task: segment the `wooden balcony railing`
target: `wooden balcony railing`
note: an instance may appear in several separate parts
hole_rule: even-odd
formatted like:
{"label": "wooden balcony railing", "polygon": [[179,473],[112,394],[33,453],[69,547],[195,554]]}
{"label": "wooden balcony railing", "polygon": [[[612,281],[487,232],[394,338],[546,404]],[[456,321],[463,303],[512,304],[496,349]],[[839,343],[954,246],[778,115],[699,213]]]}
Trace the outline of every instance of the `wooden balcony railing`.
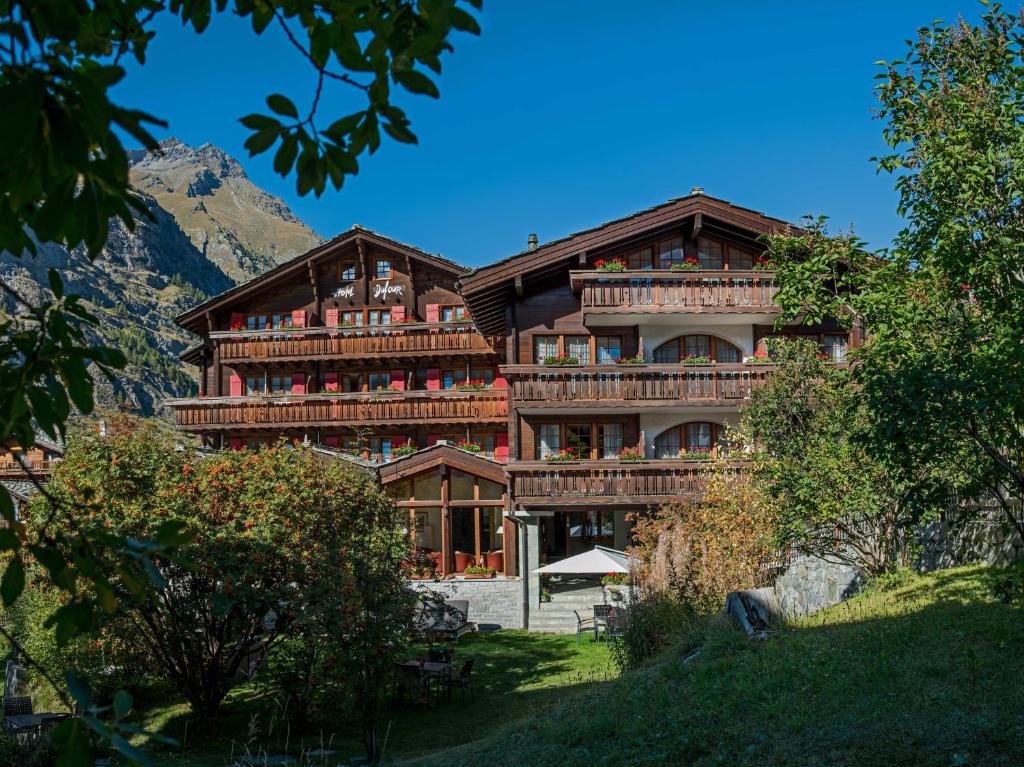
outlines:
{"label": "wooden balcony railing", "polygon": [[508,408],[507,393],[502,389],[480,392],[422,391],[387,393],[359,393],[213,398],[172,400],[167,403],[174,409],[177,426],[190,431],[201,431],[244,427],[263,428],[326,425],[375,425],[413,423],[502,423],[507,420]]}
{"label": "wooden balcony railing", "polygon": [[51,473],[55,463],[47,460],[39,461],[40,460],[30,461],[26,460],[23,465],[15,461],[6,461],[0,462],[0,478],[23,478],[27,476],[27,472],[31,472],[34,476],[47,476]]}
{"label": "wooden balcony railing", "polygon": [[222,361],[258,360],[293,358],[298,359],[317,357],[357,357],[424,356],[438,354],[466,353],[495,354],[503,338],[482,336],[466,323],[412,323],[403,325],[353,328],[328,328],[324,327],[283,329],[264,331],[232,331],[210,333],[219,346]]}
{"label": "wooden balcony railing", "polygon": [[779,311],[774,301],[777,290],[772,273],[763,271],[748,272],[708,270],[686,272],[657,270],[610,273],[591,271],[575,271],[570,274],[573,287],[581,292],[581,301],[584,312],[603,314],[633,312],[663,313],[668,312],[716,312],[720,313],[751,312],[761,313]]}
{"label": "wooden balcony railing", "polygon": [[[612,460],[601,461],[586,460],[575,462],[554,464],[543,461],[526,461],[510,462],[506,468],[512,479],[512,487],[516,503],[527,505],[563,505],[584,502],[638,504],[658,502],[691,494],[700,489],[703,474],[708,470],[709,461],[691,460],[652,460],[636,463],[628,463]],[[742,470],[747,462],[737,459],[733,464],[737,470]]]}
{"label": "wooden balcony railing", "polygon": [[764,382],[775,366],[766,364],[717,364],[707,365],[652,364],[648,365],[602,365],[551,367],[536,365],[502,366],[503,375],[507,378],[514,402],[518,405],[543,406],[558,406],[576,402],[590,406],[597,402],[611,405],[652,406],[663,405],[665,401],[694,400],[741,400],[749,397],[752,390]]}

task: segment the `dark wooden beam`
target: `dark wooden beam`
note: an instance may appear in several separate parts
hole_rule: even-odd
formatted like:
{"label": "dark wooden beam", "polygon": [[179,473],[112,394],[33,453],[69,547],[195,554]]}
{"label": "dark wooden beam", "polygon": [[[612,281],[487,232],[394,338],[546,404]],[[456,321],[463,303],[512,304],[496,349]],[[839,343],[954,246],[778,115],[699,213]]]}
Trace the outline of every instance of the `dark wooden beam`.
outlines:
{"label": "dark wooden beam", "polygon": [[364,305],[369,305],[370,287],[370,276],[367,258],[367,253],[363,238],[359,236],[356,240],[356,244],[362,268],[362,277],[364,289]]}
{"label": "dark wooden beam", "polygon": [[692,239],[696,239],[699,235],[701,231],[703,223],[703,213],[698,211],[695,215],[693,227],[690,237]]}
{"label": "dark wooden beam", "polygon": [[578,264],[581,268],[585,268],[587,265],[587,251],[583,250],[578,255]]}
{"label": "dark wooden beam", "polygon": [[522,298],[524,294],[523,280],[521,275],[516,275],[514,279],[514,283],[515,291],[517,297]]}

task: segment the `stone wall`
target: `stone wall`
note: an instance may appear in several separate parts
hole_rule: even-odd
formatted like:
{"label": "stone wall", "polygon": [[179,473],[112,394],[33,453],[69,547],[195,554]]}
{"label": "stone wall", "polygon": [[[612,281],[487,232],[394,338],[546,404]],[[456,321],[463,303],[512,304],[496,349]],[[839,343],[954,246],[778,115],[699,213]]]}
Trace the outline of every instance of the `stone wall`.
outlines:
{"label": "stone wall", "polygon": [[918,534],[922,549],[919,565],[921,569],[930,570],[976,563],[1000,566],[1012,564],[1024,558],[1024,541],[999,509],[989,508],[970,514],[953,512],[945,514],[942,519],[923,526]]}
{"label": "stone wall", "polygon": [[779,608],[784,616],[788,618],[803,616],[834,605],[852,596],[858,589],[860,578],[855,569],[846,565],[831,563],[813,556],[797,555],[783,574],[776,579],[774,589]]}
{"label": "stone wall", "polygon": [[496,578],[475,580],[413,581],[409,584],[417,591],[432,591],[441,595],[447,600],[456,599],[469,601],[468,620],[483,629],[496,628],[519,629],[524,627],[522,581],[518,578]]}

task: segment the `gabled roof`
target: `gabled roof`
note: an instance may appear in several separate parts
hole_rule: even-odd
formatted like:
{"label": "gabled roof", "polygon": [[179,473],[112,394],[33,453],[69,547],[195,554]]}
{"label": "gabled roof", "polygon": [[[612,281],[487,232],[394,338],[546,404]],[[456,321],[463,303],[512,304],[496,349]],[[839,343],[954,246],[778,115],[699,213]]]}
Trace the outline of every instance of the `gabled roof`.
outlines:
{"label": "gabled roof", "polygon": [[351,229],[292,259],[272,268],[260,275],[207,300],[175,317],[175,324],[187,328],[198,320],[208,311],[215,310],[245,295],[259,291],[275,280],[303,270],[309,262],[317,262],[334,256],[345,246],[360,240],[373,244],[401,255],[405,255],[456,276],[467,273],[467,268],[450,260],[403,243],[355,224]]}
{"label": "gabled roof", "polygon": [[701,217],[701,231],[718,233],[753,241],[761,235],[798,228],[790,223],[700,192],[671,200],[659,205],[541,245],[472,271],[460,280],[459,288],[481,333],[500,334],[505,331],[504,311],[516,279],[540,279],[565,268],[567,264],[585,254],[590,255],[611,247],[628,245],[630,241],[642,239],[666,230],[676,229]]}
{"label": "gabled roof", "polygon": [[504,485],[507,480],[504,464],[487,457],[467,452],[442,441],[431,446],[394,460],[380,466],[379,475],[381,483],[385,485],[429,470],[443,464]]}

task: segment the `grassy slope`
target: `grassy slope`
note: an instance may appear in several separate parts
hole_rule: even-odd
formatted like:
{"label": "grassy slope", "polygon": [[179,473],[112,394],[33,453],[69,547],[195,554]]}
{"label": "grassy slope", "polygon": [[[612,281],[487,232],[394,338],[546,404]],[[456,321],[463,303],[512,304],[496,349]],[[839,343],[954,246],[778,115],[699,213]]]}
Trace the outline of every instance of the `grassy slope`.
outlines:
{"label": "grassy slope", "polygon": [[989,592],[990,571],[979,567],[930,574],[895,592],[863,596],[786,628],[765,642],[748,640],[726,626],[708,630],[699,658],[684,666],[681,661],[687,646],[665,654],[644,669],[569,698],[554,709],[510,725],[487,738],[417,761],[423,765],[628,765],[651,764],[740,765],[1024,765],[1024,609],[995,602]]}
{"label": "grassy slope", "polygon": [[[561,700],[564,695],[593,688],[615,676],[606,643],[595,644],[589,637],[577,648],[574,636],[535,635],[518,630],[466,635],[456,644],[456,663],[475,657],[475,702],[463,701],[458,691],[438,708],[408,705],[386,713],[381,735],[387,731],[386,757],[400,759],[433,752],[488,734],[507,720],[521,718]],[[143,706],[145,727],[183,741],[184,749],[155,750],[155,761],[162,767],[221,767],[242,754],[296,755],[323,744],[338,751],[338,757],[362,754],[357,728],[339,721],[321,733],[303,736],[285,729],[278,701],[245,684],[235,689],[224,704],[214,733],[197,736],[194,723],[188,725],[188,706],[178,699],[164,700],[157,690]],[[312,762],[334,766],[338,758]]]}

